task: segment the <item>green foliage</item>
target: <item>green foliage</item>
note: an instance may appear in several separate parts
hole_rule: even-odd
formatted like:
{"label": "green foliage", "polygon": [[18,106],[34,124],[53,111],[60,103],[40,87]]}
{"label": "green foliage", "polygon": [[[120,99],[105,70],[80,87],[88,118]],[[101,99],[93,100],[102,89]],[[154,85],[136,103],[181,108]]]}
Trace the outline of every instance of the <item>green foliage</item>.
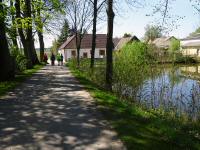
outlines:
{"label": "green foliage", "polygon": [[64,22],[63,26],[61,30],[61,33],[58,39],[58,46],[60,46],[64,43],[67,38],[69,33],[68,34],[69,26],[67,20],[64,20]]}
{"label": "green foliage", "polygon": [[172,39],[170,45],[169,50],[172,52],[176,52],[180,50],[180,40],[174,39]]}
{"label": "green foliage", "polygon": [[58,45],[59,47],[58,42],[56,39],[52,42],[51,52],[55,54],[59,53],[58,52],[58,47],[59,49]]}
{"label": "green foliage", "polygon": [[16,21],[16,28],[17,28],[27,29],[32,26],[32,18],[28,17],[24,18],[16,18],[15,23]]}
{"label": "green foliage", "polygon": [[180,41],[176,39],[172,39],[170,45],[169,49],[170,55],[172,58],[172,62],[176,62],[176,59],[179,59],[181,57],[180,50]]}
{"label": "green foliage", "polygon": [[147,40],[147,42],[151,40],[152,41],[156,38],[158,38],[162,36],[162,31],[160,27],[161,26],[151,25],[147,25],[145,28],[145,34],[144,37],[146,42]]}
{"label": "green foliage", "polygon": [[193,63],[198,63],[198,61],[194,58],[190,56],[181,56],[183,55],[176,57],[176,58],[175,62],[178,63],[184,63],[188,64]]}
{"label": "green foliage", "polygon": [[[81,70],[85,77],[86,77],[91,81],[102,87],[104,87],[105,83],[105,65],[104,61],[100,60],[97,60],[95,61],[96,63],[95,67],[92,69],[91,70],[89,63],[90,65],[90,60],[88,59],[80,59],[80,64],[79,69]],[[71,59],[68,64],[71,67],[75,69],[76,67],[77,69],[77,63],[76,59]]]}
{"label": "green foliage", "polygon": [[193,36],[200,33],[200,27],[198,27],[194,32],[190,33],[190,36]]}
{"label": "green foliage", "polygon": [[27,69],[28,61],[28,60],[24,55],[19,52],[19,50],[18,50],[14,47],[12,47],[11,55],[12,55],[15,60],[16,64],[15,62],[17,70],[21,72]]}
{"label": "green foliage", "polygon": [[0,3],[1,6],[3,6],[3,11],[0,11],[0,20],[5,20],[7,14],[8,8],[5,2],[1,2],[3,3]]}
{"label": "green foliage", "polygon": [[20,54],[18,56],[17,54],[16,61],[17,67],[19,71],[23,71],[27,69],[28,61],[26,57],[24,55]]}
{"label": "green foliage", "polygon": [[134,42],[130,44],[128,44],[122,48],[120,52],[116,54],[115,58],[114,67],[114,83],[116,83],[115,88],[115,89],[118,94],[122,94],[124,90],[127,87],[132,87],[132,92],[136,93],[139,86],[144,80],[147,76],[150,67],[153,62],[153,58],[150,53],[149,53],[147,44],[139,42]]}
{"label": "green foliage", "polygon": [[133,36],[129,33],[125,33],[123,37],[126,38],[126,37],[130,37]]}

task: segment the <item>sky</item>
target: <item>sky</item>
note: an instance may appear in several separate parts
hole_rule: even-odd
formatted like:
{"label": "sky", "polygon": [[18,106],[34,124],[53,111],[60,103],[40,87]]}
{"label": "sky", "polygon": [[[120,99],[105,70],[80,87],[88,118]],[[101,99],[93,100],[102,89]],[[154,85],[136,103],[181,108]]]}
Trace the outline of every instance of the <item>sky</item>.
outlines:
{"label": "sky", "polygon": [[[145,26],[148,24],[156,24],[156,19],[162,18],[158,15],[154,16],[147,16],[147,14],[152,14],[153,6],[155,4],[160,0],[145,0],[147,1],[143,7],[141,8],[132,8],[128,7],[125,3],[120,0],[122,2],[118,8],[119,9],[117,10],[122,12],[118,14],[116,14],[114,24],[114,37],[122,37],[124,33],[130,33],[133,35],[135,35],[140,38],[143,38],[145,31]],[[173,16],[178,16],[183,17],[183,19],[179,19],[175,23],[176,25],[172,27],[173,30],[167,33],[168,36],[172,36],[172,35],[178,38],[183,38],[187,36],[192,32],[199,26],[200,26],[200,15],[197,13],[189,0],[171,0],[169,13],[174,21],[178,18]],[[52,43],[53,40],[58,37],[55,35],[45,33],[44,37],[45,47],[47,48],[51,47]],[[98,33],[102,33],[106,34],[107,32],[107,28],[106,21],[105,23],[101,23],[98,27]],[[36,42],[36,48],[40,47],[39,46],[38,42]]]}

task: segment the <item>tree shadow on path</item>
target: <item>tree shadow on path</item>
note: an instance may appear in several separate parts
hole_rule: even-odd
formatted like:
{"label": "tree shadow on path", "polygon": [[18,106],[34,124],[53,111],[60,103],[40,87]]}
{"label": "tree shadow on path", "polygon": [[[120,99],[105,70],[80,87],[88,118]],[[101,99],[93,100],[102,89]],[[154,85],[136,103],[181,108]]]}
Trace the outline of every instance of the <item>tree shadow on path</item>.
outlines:
{"label": "tree shadow on path", "polygon": [[116,133],[109,128],[109,124],[102,118],[95,106],[89,94],[82,88],[65,67],[50,66],[46,66],[32,77],[19,86],[14,90],[10,92],[5,96],[0,98],[0,149],[25,150],[69,150],[73,149],[82,150],[89,149],[87,150],[120,149],[124,149],[123,145],[117,137]]}

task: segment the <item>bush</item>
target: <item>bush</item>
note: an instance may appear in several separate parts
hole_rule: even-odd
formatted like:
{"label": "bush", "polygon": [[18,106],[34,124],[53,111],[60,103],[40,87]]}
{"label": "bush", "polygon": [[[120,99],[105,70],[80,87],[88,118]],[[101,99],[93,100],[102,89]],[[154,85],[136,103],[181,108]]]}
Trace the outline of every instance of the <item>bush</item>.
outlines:
{"label": "bush", "polygon": [[28,61],[28,60],[24,55],[19,52],[19,50],[18,50],[14,47],[13,46],[11,53],[11,54],[15,61],[15,65],[18,72],[19,70],[21,72],[27,69]]}
{"label": "bush", "polygon": [[28,60],[27,59],[24,55],[20,54],[18,56],[17,54],[16,61],[17,68],[19,71],[23,71],[27,69]]}
{"label": "bush", "polygon": [[130,44],[128,44],[122,48],[120,52],[116,53],[115,57],[114,66],[114,90],[116,90],[116,92],[122,96],[127,96],[127,94],[134,96],[136,96],[139,87],[147,77],[150,71],[151,65],[153,64],[154,60],[149,50],[149,48],[147,44],[139,42],[134,42]]}
{"label": "bush", "polygon": [[[105,65],[104,61],[101,60],[103,59],[99,59],[95,61],[95,66],[92,70],[90,67],[90,59],[85,58],[81,58],[83,59],[80,59],[80,64],[79,69],[84,75],[87,79],[93,82],[102,87],[105,85]],[[77,62],[75,58],[71,59],[70,60],[68,63],[68,67],[69,66],[73,68],[77,68]]]}
{"label": "bush", "polygon": [[175,62],[176,63],[197,63],[197,60],[194,58],[190,56],[185,56],[179,55],[181,56],[177,56]]}

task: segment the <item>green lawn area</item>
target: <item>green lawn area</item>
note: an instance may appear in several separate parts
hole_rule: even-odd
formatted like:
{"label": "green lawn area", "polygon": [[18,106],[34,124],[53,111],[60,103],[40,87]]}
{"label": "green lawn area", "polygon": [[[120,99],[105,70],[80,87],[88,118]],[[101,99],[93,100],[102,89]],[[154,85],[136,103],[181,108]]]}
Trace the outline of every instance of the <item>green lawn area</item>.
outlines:
{"label": "green lawn area", "polygon": [[73,74],[85,87],[91,94],[95,98],[97,105],[105,117],[111,124],[118,133],[119,136],[129,150],[181,150],[196,150],[200,149],[200,127],[199,123],[190,122],[175,118],[171,117],[162,111],[157,110],[153,110],[149,111],[142,108],[134,104],[130,104],[124,101],[120,100],[112,93],[106,91],[100,88],[86,78],[83,73],[76,69],[70,68],[70,69]]}
{"label": "green lawn area", "polygon": [[4,95],[5,93],[14,88],[19,84],[24,81],[27,77],[29,77],[34,73],[36,72],[44,66],[42,65],[36,65],[32,68],[34,69],[28,69],[19,74],[16,75],[15,79],[8,81],[4,82],[0,82],[0,96]]}

